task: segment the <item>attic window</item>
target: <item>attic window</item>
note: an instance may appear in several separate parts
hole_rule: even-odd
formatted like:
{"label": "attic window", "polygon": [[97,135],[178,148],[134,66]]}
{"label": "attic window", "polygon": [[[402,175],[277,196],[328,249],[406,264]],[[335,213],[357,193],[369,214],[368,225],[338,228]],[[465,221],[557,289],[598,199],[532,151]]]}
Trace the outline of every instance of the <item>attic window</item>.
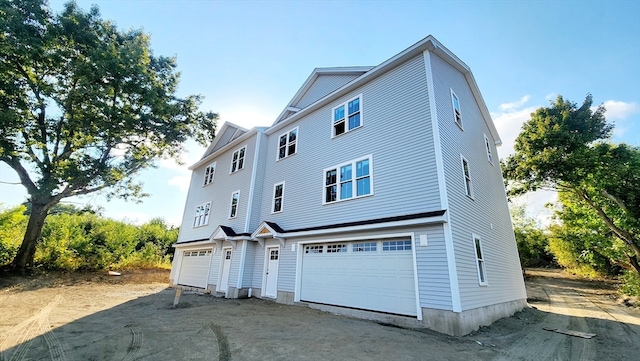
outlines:
{"label": "attic window", "polygon": [[297,151],[297,137],[298,129],[297,127],[284,134],[280,135],[279,139],[278,150],[278,160],[285,158],[296,153]]}
{"label": "attic window", "polygon": [[345,133],[360,127],[362,126],[362,96],[361,94],[356,97],[351,99],[344,103],[334,108],[332,112],[332,136],[334,137]]}
{"label": "attic window", "polygon": [[205,186],[213,182],[214,177],[215,173],[216,163],[214,162],[205,169],[204,182],[204,184]]}
{"label": "attic window", "polygon": [[233,173],[242,169],[243,169],[244,165],[246,146],[236,151],[235,151],[232,156],[231,172],[229,173]]}

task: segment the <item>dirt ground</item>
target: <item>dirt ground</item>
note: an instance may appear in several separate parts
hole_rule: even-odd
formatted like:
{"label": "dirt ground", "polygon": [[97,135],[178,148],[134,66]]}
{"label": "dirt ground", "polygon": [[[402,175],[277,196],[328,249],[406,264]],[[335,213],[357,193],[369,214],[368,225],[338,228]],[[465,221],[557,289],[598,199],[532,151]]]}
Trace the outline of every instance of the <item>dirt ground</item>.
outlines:
{"label": "dirt ground", "polygon": [[[427,330],[412,330],[329,314],[301,306],[288,306],[258,299],[230,300],[192,293],[183,293],[178,306],[173,308],[174,290],[167,288],[168,272],[134,272],[111,278],[102,274],[80,275],[62,275],[0,279],[0,360],[12,361],[43,360],[282,360],[600,360],[638,359],[640,354],[640,309],[628,307],[616,301],[614,287],[610,282],[584,281],[557,271],[527,270],[527,289],[531,308],[463,337],[451,337]],[[543,330],[549,328],[597,334],[589,339]]]}

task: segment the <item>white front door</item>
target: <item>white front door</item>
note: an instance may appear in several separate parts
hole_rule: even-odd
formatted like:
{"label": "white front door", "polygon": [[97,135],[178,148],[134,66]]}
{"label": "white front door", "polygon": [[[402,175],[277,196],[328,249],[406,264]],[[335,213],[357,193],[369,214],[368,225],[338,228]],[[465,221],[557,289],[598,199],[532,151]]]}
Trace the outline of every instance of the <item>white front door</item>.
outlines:
{"label": "white front door", "polygon": [[229,277],[231,265],[232,249],[228,248],[224,248],[222,254],[222,266],[221,281],[219,289],[220,292],[224,292],[226,294],[228,291],[229,281]]}
{"label": "white front door", "polygon": [[264,295],[268,297],[277,298],[277,283],[278,273],[279,251],[279,247],[268,247],[266,251],[266,266],[265,275],[266,279],[265,284],[265,291]]}

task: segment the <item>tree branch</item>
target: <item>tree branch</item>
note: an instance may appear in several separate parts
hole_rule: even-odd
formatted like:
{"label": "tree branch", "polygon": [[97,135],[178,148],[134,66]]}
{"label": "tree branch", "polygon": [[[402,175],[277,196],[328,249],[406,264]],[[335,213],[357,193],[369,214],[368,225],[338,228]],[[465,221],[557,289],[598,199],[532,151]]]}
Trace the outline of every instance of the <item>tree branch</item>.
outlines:
{"label": "tree branch", "polygon": [[29,176],[28,172],[22,165],[18,160],[13,157],[5,156],[0,156],[0,161],[4,162],[17,172],[20,179],[21,184],[25,186],[29,194],[33,195],[37,193],[39,189],[33,182]]}

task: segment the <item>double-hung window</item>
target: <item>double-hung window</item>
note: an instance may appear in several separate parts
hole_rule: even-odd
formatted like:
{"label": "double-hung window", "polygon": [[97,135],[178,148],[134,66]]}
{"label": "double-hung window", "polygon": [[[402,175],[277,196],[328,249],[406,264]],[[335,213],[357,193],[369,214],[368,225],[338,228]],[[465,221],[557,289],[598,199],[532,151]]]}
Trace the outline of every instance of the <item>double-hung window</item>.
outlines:
{"label": "double-hung window", "polygon": [[298,129],[297,127],[284,134],[280,135],[279,139],[278,148],[278,160],[285,158],[296,153],[297,151],[297,139]]}
{"label": "double-hung window", "polygon": [[282,182],[274,185],[274,192],[272,209],[272,213],[277,213],[282,211],[283,209],[284,184],[284,182]]}
{"label": "double-hung window", "polygon": [[332,136],[334,137],[350,131],[362,126],[363,122],[362,115],[362,96],[361,94],[356,97],[349,100],[333,108],[332,113]]}
{"label": "double-hung window", "polygon": [[324,199],[323,203],[329,203],[367,196],[372,194],[372,156],[358,159],[335,166],[324,170]]}
{"label": "double-hung window", "polygon": [[484,260],[482,246],[480,237],[476,235],[473,235],[474,245],[475,249],[475,253],[477,264],[478,277],[480,285],[487,285],[488,283],[486,275],[485,262]]}
{"label": "double-hung window", "polygon": [[484,140],[486,149],[488,162],[492,164],[493,166],[493,157],[491,145],[488,138],[485,133],[484,138]]}
{"label": "double-hung window", "polygon": [[452,107],[453,107],[454,119],[455,123],[462,129],[463,129],[463,125],[461,111],[460,102],[458,96],[451,89]]}
{"label": "double-hung window", "polygon": [[208,225],[211,206],[211,202],[208,202],[197,206],[195,210],[194,215],[193,227],[196,227]]}
{"label": "double-hung window", "polygon": [[244,165],[246,149],[246,146],[233,152],[232,158],[231,169],[230,173],[233,173],[243,169]]}
{"label": "double-hung window", "polygon": [[461,161],[464,180],[465,190],[466,195],[471,198],[473,198],[473,192],[472,183],[468,161],[462,155],[461,157]]}
{"label": "double-hung window", "polygon": [[215,173],[216,163],[214,162],[205,169],[205,172],[203,185],[205,186],[213,182]]}
{"label": "double-hung window", "polygon": [[235,218],[237,215],[240,192],[239,190],[234,192],[233,193],[231,199],[230,211],[229,218]]}

